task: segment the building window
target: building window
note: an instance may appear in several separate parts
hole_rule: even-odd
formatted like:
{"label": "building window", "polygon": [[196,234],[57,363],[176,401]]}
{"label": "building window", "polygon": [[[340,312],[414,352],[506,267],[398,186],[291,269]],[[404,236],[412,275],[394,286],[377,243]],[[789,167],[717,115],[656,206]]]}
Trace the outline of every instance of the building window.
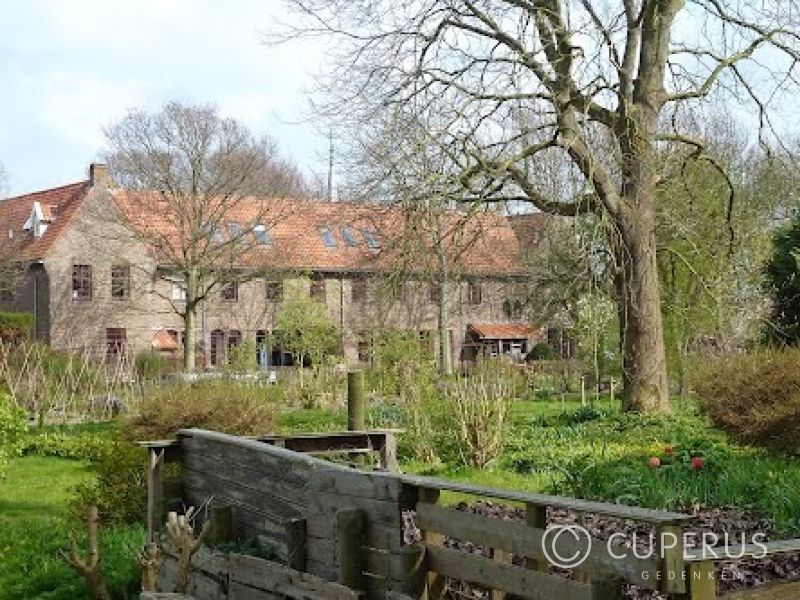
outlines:
{"label": "building window", "polygon": [[128,300],[130,297],[131,285],[130,266],[126,265],[116,265],[111,267],[111,297],[115,300]]}
{"label": "building window", "polygon": [[91,265],[73,265],[72,270],[72,296],[73,300],[92,300],[92,269]]}
{"label": "building window", "polygon": [[253,228],[253,234],[255,238],[258,245],[265,246],[270,244],[270,238],[269,234],[265,225],[261,224],[256,224]]}
{"label": "building window", "polygon": [[390,295],[392,300],[399,301],[405,301],[407,298],[406,281],[392,281],[390,284]]}
{"label": "building window", "polygon": [[182,279],[176,279],[172,281],[172,300],[176,302],[185,302],[187,297],[187,291],[185,283]]}
{"label": "building window", "polygon": [[266,297],[268,301],[278,302],[282,301],[283,297],[283,281],[279,280],[268,280],[266,283]]}
{"label": "building window", "polygon": [[511,320],[521,320],[523,316],[523,303],[519,300],[508,300],[508,299],[503,302],[503,313],[506,319]]}
{"label": "building window", "polygon": [[228,225],[228,230],[231,241],[237,241],[242,238],[243,233],[243,229],[241,224],[237,222],[229,222]]}
{"label": "building window", "polygon": [[215,367],[220,365],[224,353],[225,335],[223,330],[213,330],[210,335],[210,346],[209,359],[210,365]]}
{"label": "building window", "polygon": [[474,305],[479,305],[482,301],[482,287],[480,281],[469,280],[467,290],[468,303]]}
{"label": "building window", "polygon": [[126,337],[126,330],[123,328],[106,328],[106,357],[109,359],[116,359],[124,352]]}
{"label": "building window", "polygon": [[351,282],[351,294],[352,302],[357,303],[364,302],[367,297],[367,280],[363,277],[356,277]]}
{"label": "building window", "polygon": [[336,248],[337,246],[336,240],[333,233],[330,229],[326,228],[322,228],[320,231],[323,241],[326,247],[332,248]]}
{"label": "building window", "polygon": [[367,244],[371,249],[376,250],[380,247],[377,237],[375,233],[366,229],[362,229],[362,234],[366,240]]}
{"label": "building window", "polygon": [[230,302],[237,302],[239,297],[239,289],[238,282],[232,281],[223,284],[221,288],[220,294],[223,301]]}
{"label": "building window", "polygon": [[364,337],[359,340],[357,346],[358,358],[359,362],[368,364],[372,362],[372,344],[369,338]]}
{"label": "building window", "polygon": [[429,298],[431,302],[437,303],[441,301],[441,284],[437,282],[434,282],[429,285]]}
{"label": "building window", "polygon": [[234,357],[232,351],[237,348],[242,344],[242,333],[237,330],[232,330],[228,332],[227,340],[228,362]]}
{"label": "building window", "polygon": [[311,279],[310,290],[310,295],[311,299],[324,302],[326,299],[326,290],[325,279],[321,277],[315,277]]}
{"label": "building window", "polygon": [[350,247],[354,247],[357,246],[357,241],[353,232],[349,227],[343,227],[341,231],[344,240],[346,245]]}

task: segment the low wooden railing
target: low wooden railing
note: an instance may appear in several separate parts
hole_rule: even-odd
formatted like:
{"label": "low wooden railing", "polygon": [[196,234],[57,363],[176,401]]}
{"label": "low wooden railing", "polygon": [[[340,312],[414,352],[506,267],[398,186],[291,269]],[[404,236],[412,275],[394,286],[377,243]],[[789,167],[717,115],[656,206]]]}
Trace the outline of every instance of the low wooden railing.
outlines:
{"label": "low wooden railing", "polygon": [[[694,519],[689,515],[551,495],[513,491],[396,473],[395,431],[367,431],[244,438],[200,430],[181,430],[178,439],[143,443],[149,450],[148,529],[153,540],[164,518],[164,462],[177,461],[181,466],[181,503],[195,505],[211,500],[212,524],[215,510],[228,510],[227,521],[274,544],[276,560],[293,570],[359,590],[368,598],[441,597],[453,579],[491,590],[492,600],[502,600],[506,595],[545,600],[618,600],[626,583],[667,594],[672,599],[709,600],[716,597],[716,582],[708,576],[714,572],[714,557],[685,557],[683,529]],[[583,548],[584,540],[551,536],[555,513],[573,515],[579,525],[593,514],[640,525],[637,530],[652,531],[656,540],[668,535],[678,542],[640,557],[624,546],[608,545],[606,540],[592,539],[585,559],[570,570],[570,577],[552,567],[545,542],[562,557],[569,557]],[[457,510],[440,502],[445,491],[524,507],[525,523]],[[356,469],[311,457],[308,453],[322,455],[339,454],[352,458],[367,453],[377,453],[380,472]],[[800,551],[800,540],[767,543],[769,553]],[[411,520],[422,534],[420,543],[404,543]],[[486,549],[481,555],[461,549],[470,544]],[[451,544],[450,539],[469,544]]]}
{"label": "low wooden railing", "polygon": [[[416,516],[427,558],[429,597],[439,597],[444,590],[445,577],[460,580],[493,590],[493,598],[502,598],[505,593],[531,598],[587,599],[604,600],[620,598],[623,583],[627,583],[672,594],[685,594],[688,588],[682,575],[684,568],[681,546],[666,549],[663,558],[638,558],[632,555],[622,559],[612,556],[604,540],[594,539],[586,560],[579,565],[577,578],[572,580],[550,572],[543,541],[547,528],[547,509],[559,509],[576,513],[580,521],[581,515],[596,514],[651,525],[658,533],[672,533],[682,540],[682,528],[693,518],[687,515],[555,496],[503,490],[430,478],[401,476],[403,483],[417,489]],[[525,508],[526,524],[461,511],[439,505],[441,491],[452,491],[473,496],[522,504]],[[442,546],[445,537],[489,548],[491,558]],[[579,541],[562,535],[553,546],[560,556],[570,557],[582,549]],[[522,565],[512,564],[512,557],[519,557]]]}

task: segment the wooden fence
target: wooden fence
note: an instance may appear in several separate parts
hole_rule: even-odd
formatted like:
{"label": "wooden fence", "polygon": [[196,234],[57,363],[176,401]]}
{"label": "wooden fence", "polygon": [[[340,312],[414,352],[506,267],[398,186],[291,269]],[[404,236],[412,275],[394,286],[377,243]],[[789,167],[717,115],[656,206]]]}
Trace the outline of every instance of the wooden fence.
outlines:
{"label": "wooden fence", "polygon": [[[157,535],[167,507],[210,505],[214,511],[229,510],[233,538],[253,540],[275,560],[262,570],[283,581],[306,574],[314,580],[315,592],[271,594],[266,584],[247,593],[235,570],[206,576],[219,583],[216,592],[197,593],[199,598],[338,597],[342,594],[321,589],[318,582],[336,582],[371,598],[441,596],[449,580],[461,580],[492,591],[492,600],[501,600],[505,594],[535,599],[606,600],[621,598],[625,582],[665,593],[674,598],[715,599],[712,559],[685,560],[682,543],[662,550],[659,558],[615,557],[604,541],[594,539],[586,558],[569,578],[551,571],[543,540],[547,533],[548,509],[572,512],[579,520],[588,515],[602,515],[638,524],[681,541],[683,529],[691,519],[688,515],[555,496],[509,491],[396,473],[395,442],[392,431],[370,431],[292,436],[237,437],[205,430],[182,430],[176,440],[144,443],[150,448],[148,523],[151,539]],[[459,511],[438,503],[442,490],[508,502],[525,507],[526,524]],[[310,454],[335,454],[353,457],[377,452],[383,471],[365,471],[323,460]],[[571,536],[560,536],[551,546],[559,556],[569,557],[587,547]],[[180,488],[164,492],[164,463],[174,461],[180,464]],[[488,548],[487,556],[444,546],[445,538]],[[420,531],[421,543],[406,543],[410,514]],[[216,564],[246,564],[251,571],[258,560],[229,558],[216,558]],[[800,544],[795,541],[773,545],[773,551],[798,551]],[[230,594],[234,582],[240,592]]]}

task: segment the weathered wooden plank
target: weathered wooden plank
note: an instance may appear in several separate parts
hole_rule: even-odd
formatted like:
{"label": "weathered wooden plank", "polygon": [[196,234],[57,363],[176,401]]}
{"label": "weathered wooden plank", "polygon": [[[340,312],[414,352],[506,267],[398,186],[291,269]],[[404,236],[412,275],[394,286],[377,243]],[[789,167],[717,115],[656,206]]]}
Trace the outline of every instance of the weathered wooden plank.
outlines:
{"label": "weathered wooden plank", "polygon": [[369,526],[375,523],[397,527],[402,527],[402,516],[398,503],[351,496],[339,495],[321,492],[317,492],[309,495],[308,516],[321,513],[332,517],[340,509],[357,509],[362,510],[366,513]]}
{"label": "weathered wooden plank", "polygon": [[283,600],[283,596],[281,595],[254,588],[235,581],[230,584],[228,592],[227,600]]}
{"label": "weathered wooden plank", "polygon": [[348,600],[355,600],[360,595],[345,587],[325,580],[308,573],[303,573],[275,563],[255,557],[235,554],[230,554],[231,568],[230,577],[232,581],[295,598],[314,597],[318,594],[321,598]]}
{"label": "weathered wooden plank", "polygon": [[[453,538],[535,559],[538,564],[546,565],[546,557],[543,551],[542,541],[545,531],[537,528],[525,527],[515,522],[497,519],[426,503],[420,503],[417,507],[417,522],[420,529],[440,532]],[[631,553],[624,559],[613,557],[603,541],[595,540],[585,561],[581,566],[581,570],[601,574],[619,575],[627,581],[648,589],[657,589],[659,579],[655,576],[661,566],[658,558],[650,559],[637,558]],[[563,535],[558,538],[556,549],[559,556],[572,556],[583,548],[573,536]]]}
{"label": "weathered wooden plank", "polygon": [[716,580],[714,576],[714,563],[711,561],[693,563],[688,566],[687,580],[689,591],[688,596],[690,600],[712,600],[716,599]]}
{"label": "weathered wooden plank", "polygon": [[363,533],[365,526],[365,516],[362,511],[355,509],[340,509],[335,513],[336,531],[336,562],[338,570],[338,583],[351,588],[363,588],[363,554],[361,550]]}
{"label": "weathered wooden plank", "polygon": [[[395,525],[386,525],[379,523],[369,523],[365,532],[365,544],[374,548],[398,551],[403,548],[402,529]],[[308,536],[317,538],[333,540],[334,536],[334,530],[333,521],[329,514],[320,513],[306,515],[306,531]]]}
{"label": "weathered wooden plank", "polygon": [[[747,544],[743,546],[737,546],[727,549],[727,552],[736,557],[753,557],[762,558],[765,554],[772,555],[800,552],[800,539],[792,539],[767,542],[760,544]],[[684,554],[684,559],[687,563],[698,562],[709,560],[715,561],[726,560],[726,548],[720,548],[715,551],[712,547],[707,549],[701,549],[696,553],[688,552]]]}
{"label": "weathered wooden plank", "polygon": [[302,505],[294,504],[258,488],[254,488],[241,481],[224,477],[216,473],[200,472],[185,467],[182,472],[182,482],[185,487],[189,487],[206,492],[208,497],[232,499],[234,503],[246,506],[287,519],[297,517],[301,517],[305,509]]}
{"label": "weathered wooden plank", "polygon": [[423,488],[461,492],[466,494],[506,500],[543,506],[550,506],[578,512],[601,514],[618,518],[635,520],[640,522],[664,524],[675,523],[683,523],[693,520],[694,516],[677,513],[584,500],[560,496],[548,495],[500,489],[421,476],[399,475],[400,479],[406,484]]}
{"label": "weathered wooden plank", "polygon": [[662,542],[670,542],[662,547],[658,553],[661,557],[661,590],[671,594],[682,594],[687,590],[686,582],[683,577],[685,567],[683,553],[683,530],[681,526],[676,524],[665,524],[658,528],[656,539]]}
{"label": "weathered wooden plank", "polygon": [[521,597],[536,600],[591,600],[591,589],[588,585],[563,578],[556,575],[551,575],[507,564],[498,563],[484,557],[436,546],[428,546],[427,550],[430,568],[441,575],[484,586],[491,589],[498,589]]}
{"label": "weathered wooden plank", "polygon": [[156,541],[157,533],[164,526],[164,450],[160,448],[149,448],[148,453],[147,508],[147,539],[148,543]]}
{"label": "weathered wooden plank", "polygon": [[[184,450],[183,463],[202,457],[215,460],[219,463],[238,465],[252,470],[264,476],[271,476],[287,484],[299,487],[305,486],[312,466],[303,461],[308,456],[292,453],[292,458],[279,457],[251,448],[229,444],[216,440],[207,440],[203,438],[181,438]],[[265,449],[280,450],[275,447],[264,445]],[[321,468],[318,464],[313,466]]]}

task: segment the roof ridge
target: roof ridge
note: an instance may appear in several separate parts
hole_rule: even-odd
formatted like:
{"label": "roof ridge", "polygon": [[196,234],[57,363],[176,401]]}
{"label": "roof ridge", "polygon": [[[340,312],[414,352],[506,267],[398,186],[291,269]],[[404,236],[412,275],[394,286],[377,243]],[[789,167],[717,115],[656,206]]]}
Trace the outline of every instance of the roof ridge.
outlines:
{"label": "roof ridge", "polygon": [[11,196],[0,201],[4,202],[25,199],[30,197],[63,190],[72,187],[76,187],[89,184],[90,180],[84,180],[72,183],[36,191],[16,196]]}

